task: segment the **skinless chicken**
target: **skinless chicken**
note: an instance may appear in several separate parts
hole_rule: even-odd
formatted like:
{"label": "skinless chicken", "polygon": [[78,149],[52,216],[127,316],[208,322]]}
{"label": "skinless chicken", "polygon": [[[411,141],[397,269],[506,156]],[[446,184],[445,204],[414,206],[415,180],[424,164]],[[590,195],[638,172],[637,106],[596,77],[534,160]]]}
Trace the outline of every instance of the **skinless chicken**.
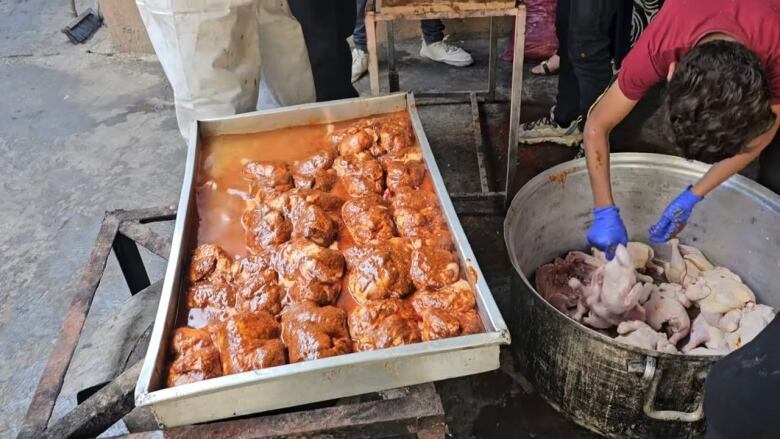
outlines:
{"label": "skinless chicken", "polygon": [[414,137],[410,121],[407,117],[395,117],[383,120],[378,123],[377,128],[379,137],[378,142],[373,145],[370,150],[373,155],[378,157],[387,154],[397,152],[405,148],[411,147],[414,143]]}
{"label": "skinless chicken", "polygon": [[294,282],[287,289],[287,293],[283,301],[285,306],[291,303],[301,303],[306,301],[310,301],[322,306],[335,304],[341,291],[341,283],[326,283],[314,281]]}
{"label": "skinless chicken", "polygon": [[730,349],[734,350],[745,345],[755,338],[775,317],[775,313],[772,307],[760,304],[748,304],[741,312],[741,316],[736,331],[725,334],[725,339]]}
{"label": "skinless chicken", "polygon": [[287,216],[293,216],[295,210],[305,205],[314,205],[325,211],[334,221],[338,220],[340,210],[343,204],[343,200],[338,196],[318,190],[298,188],[289,191],[268,202],[269,206],[282,212]]}
{"label": "skinless chicken", "polygon": [[231,275],[233,280],[238,287],[254,283],[273,283],[277,282],[278,278],[271,261],[271,255],[268,253],[261,253],[242,258],[237,260],[232,264]]}
{"label": "skinless chicken", "polygon": [[593,272],[590,282],[587,286],[574,277],[568,283],[581,297],[578,309],[573,318],[596,328],[603,329],[615,326],[624,321],[645,319],[645,311],[640,303],[648,299],[653,285],[637,282],[636,274],[626,248],[619,244],[613,259]]}
{"label": "skinless chicken", "polygon": [[235,308],[240,312],[266,312],[273,315],[278,315],[282,309],[282,303],[285,296],[284,289],[275,283],[263,283],[256,280],[254,281],[245,283],[242,287],[238,288]]}
{"label": "skinless chicken", "polygon": [[412,249],[407,239],[401,238],[393,238],[388,241],[366,246],[356,246],[349,249],[345,254],[348,267],[347,281],[348,289],[358,303],[365,304],[369,301],[392,298],[402,298],[411,293],[413,287],[410,277],[410,270]]}
{"label": "skinless chicken", "polygon": [[697,303],[703,313],[722,315],[733,309],[741,308],[750,303],[755,303],[755,296],[748,286],[743,284],[738,276],[724,267],[717,267],[712,270],[702,273],[698,279],[686,288],[686,296]]}
{"label": "skinless chicken", "polygon": [[296,188],[314,189],[324,191],[328,191],[332,189],[337,180],[337,176],[332,167],[334,161],[337,156],[336,151],[332,149],[326,149],[314,154],[305,160],[293,162],[291,169]]}
{"label": "skinless chicken", "polygon": [[349,327],[356,350],[361,351],[378,349],[419,342],[421,338],[414,311],[406,302],[398,299],[388,299],[386,300],[372,300],[353,310],[349,317]]}
{"label": "skinless chicken", "polygon": [[615,340],[628,344],[650,350],[655,350],[668,353],[679,353],[674,345],[668,341],[666,335],[655,331],[643,321],[634,320],[630,321],[625,321],[620,323],[617,328],[618,335]]}
{"label": "skinless chicken", "polygon": [[436,289],[444,287],[458,281],[460,273],[460,269],[458,260],[455,254],[448,250],[444,250],[436,247],[426,246],[416,247],[412,252],[410,274],[411,280],[418,289]]}
{"label": "skinless chicken", "polygon": [[292,176],[286,163],[281,161],[251,161],[242,166],[241,176],[250,183],[250,191],[253,196],[264,190],[273,190],[282,192],[291,189],[293,184]]}
{"label": "skinless chicken", "polygon": [[216,332],[216,344],[219,350],[224,374],[231,374],[286,364],[286,355],[284,346],[280,338],[281,328],[273,316],[265,312],[254,312],[252,313],[237,313],[227,317],[224,323],[219,326]]}
{"label": "skinless chicken", "polygon": [[568,253],[564,259],[556,258],[553,262],[540,266],[536,273],[536,286],[541,296],[559,310],[570,316],[574,314],[580,299],[579,295],[569,284],[569,279],[575,278],[585,285],[589,284],[592,273],[604,263],[585,253],[573,251]]}
{"label": "skinless chicken", "polygon": [[680,301],[680,295],[686,297],[682,293],[682,287],[677,284],[661,284],[654,287],[649,299],[643,306],[646,312],[646,321],[654,330],[659,331],[665,328],[670,343],[675,344],[687,336],[690,330],[690,319],[686,309]]}
{"label": "skinless chicken", "polygon": [[352,352],[346,321],[346,315],[344,311],[333,306],[319,307],[311,301],[288,306],[282,314],[282,338],[288,350],[290,363],[328,357]]}
{"label": "skinless chicken", "polygon": [[380,161],[386,173],[386,184],[389,192],[398,192],[404,190],[409,190],[416,189],[423,183],[426,171],[421,152],[419,148],[405,148],[396,152],[381,156]]}
{"label": "skinless chicken", "polygon": [[722,330],[709,324],[703,316],[699,315],[694,320],[691,329],[689,341],[682,349],[683,352],[687,353],[703,344],[709,349],[720,350],[727,349],[727,344],[724,338],[724,334]]}
{"label": "skinless chicken", "polygon": [[324,246],[328,246],[334,241],[338,228],[339,210],[343,202],[339,197],[321,191],[308,189],[294,189],[268,201],[269,208],[273,209],[290,222],[292,238],[304,238]]}
{"label": "skinless chicken", "polygon": [[358,197],[369,194],[382,194],[384,187],[384,172],[380,163],[369,154],[365,152],[358,153],[339,157],[334,161],[334,168],[338,176],[342,181],[348,194],[353,197]]}
{"label": "skinless chicken", "polygon": [[342,208],[342,217],[345,225],[353,239],[359,245],[364,245],[376,242],[386,241],[393,237],[395,232],[395,228],[389,206],[382,198],[377,195],[369,195],[364,197],[352,199],[346,202]]}
{"label": "skinless chicken", "polygon": [[332,139],[337,140],[337,147],[340,155],[345,156],[362,152],[367,150],[376,144],[379,140],[379,136],[371,122],[355,125],[333,135]]}
{"label": "skinless chicken", "polygon": [[446,249],[452,249],[452,238],[443,215],[439,208],[435,194],[423,191],[414,191],[406,190],[395,194],[392,199],[394,218],[396,226],[400,235],[411,238],[416,241],[421,241],[424,245]]}
{"label": "skinless chicken", "polygon": [[231,272],[233,264],[232,260],[228,254],[218,245],[208,244],[204,244],[197,247],[194,251],[190,262],[189,279],[191,283],[202,281],[222,280],[229,281],[231,278]]}
{"label": "skinless chicken", "polygon": [[[223,280],[209,281],[195,283],[189,288],[187,298],[189,308],[212,308],[215,310],[222,310],[235,305],[235,290],[233,285]],[[219,313],[213,313],[216,318]]]}
{"label": "skinless chicken", "polygon": [[283,243],[289,240],[292,234],[293,228],[292,224],[281,211],[272,208],[265,204],[262,204],[256,207],[251,207],[243,213],[241,221],[245,231],[245,241],[249,250],[254,253],[261,253],[273,247]]}
{"label": "skinless chicken", "polygon": [[176,329],[173,336],[171,346],[171,354],[175,357],[168,370],[167,386],[171,387],[217,377],[222,375],[222,370],[219,352],[212,342],[211,335],[204,330],[182,327]]}

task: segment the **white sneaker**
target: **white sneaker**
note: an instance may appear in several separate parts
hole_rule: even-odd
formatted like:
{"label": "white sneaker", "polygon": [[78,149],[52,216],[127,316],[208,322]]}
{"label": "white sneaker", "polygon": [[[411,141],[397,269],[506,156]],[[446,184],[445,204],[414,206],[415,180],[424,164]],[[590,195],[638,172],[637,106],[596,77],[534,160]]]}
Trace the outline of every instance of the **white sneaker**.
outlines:
{"label": "white sneaker", "polygon": [[521,124],[518,136],[518,142],[522,144],[535,144],[545,142],[550,142],[567,146],[574,146],[579,145],[582,141],[582,132],[579,127],[581,118],[572,121],[568,127],[562,127],[553,119],[553,109],[549,116],[534,121]]}
{"label": "white sneaker", "polygon": [[448,36],[445,36],[444,40],[427,45],[423,38],[420,53],[421,56],[437,62],[442,62],[452,66],[461,67],[470,66],[473,62],[473,58],[468,52],[461,48],[447,43]]}
{"label": "white sneaker", "polygon": [[352,53],[351,81],[354,83],[367,72],[368,66],[368,56],[367,52],[357,48],[352,48]]}

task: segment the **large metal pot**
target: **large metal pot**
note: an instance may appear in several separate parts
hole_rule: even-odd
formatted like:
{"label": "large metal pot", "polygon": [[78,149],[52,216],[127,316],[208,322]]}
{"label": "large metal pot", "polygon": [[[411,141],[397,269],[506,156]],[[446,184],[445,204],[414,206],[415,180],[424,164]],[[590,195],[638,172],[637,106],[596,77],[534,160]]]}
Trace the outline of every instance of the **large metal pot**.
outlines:
{"label": "large metal pot", "polygon": [[[591,222],[592,199],[585,161],[581,159],[564,163],[541,173],[520,189],[513,200],[505,221],[504,232],[510,258],[519,275],[513,283],[512,336],[518,361],[541,395],[555,408],[582,426],[601,434],[615,438],[694,437],[703,432],[702,389],[709,368],[717,358],[665,354],[622,344],[603,334],[574,322],[542,299],[533,287],[532,278],[537,267],[573,249],[584,248],[586,232]],[[741,176],[735,176],[717,189],[698,205],[680,239],[697,246],[714,262],[732,268],[754,290],[760,302],[780,308],[780,291],[777,286],[780,263],[780,196]],[[647,242],[647,230],[658,218],[666,204],[683,189],[707,172],[708,165],[671,156],[652,154],[624,153],[611,155],[611,173],[614,195],[632,240]]]}

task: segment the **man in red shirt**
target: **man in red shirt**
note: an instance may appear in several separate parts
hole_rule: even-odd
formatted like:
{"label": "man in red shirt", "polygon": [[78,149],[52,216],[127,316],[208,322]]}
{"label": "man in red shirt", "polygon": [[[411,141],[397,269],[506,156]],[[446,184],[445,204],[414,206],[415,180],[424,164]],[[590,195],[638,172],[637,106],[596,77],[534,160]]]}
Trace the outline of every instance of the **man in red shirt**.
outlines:
{"label": "man in red shirt", "polygon": [[678,233],[685,225],[695,205],[712,190],[757,158],[775,136],[780,120],[780,0],[667,0],[623,62],[616,81],[593,106],[584,129],[584,145],[594,200],[594,222],[587,235],[590,244],[610,254],[619,243],[626,244],[628,237],[611,192],[609,168],[609,135],[611,130],[628,115],[641,97],[656,83],[668,78],[668,87],[665,105],[670,133],[685,157],[715,164],[695,185],[685,189],[665,210],[657,224],[649,229],[651,242],[664,242]]}

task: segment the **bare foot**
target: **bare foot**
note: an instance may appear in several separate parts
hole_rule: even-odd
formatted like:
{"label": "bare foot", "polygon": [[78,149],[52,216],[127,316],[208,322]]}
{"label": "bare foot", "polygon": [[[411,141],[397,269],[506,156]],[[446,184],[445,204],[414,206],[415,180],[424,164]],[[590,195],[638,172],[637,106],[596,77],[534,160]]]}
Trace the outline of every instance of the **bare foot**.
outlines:
{"label": "bare foot", "polygon": [[556,74],[560,66],[560,58],[557,54],[553,54],[550,58],[536,66],[531,69],[531,73],[535,75],[541,75],[543,76]]}

